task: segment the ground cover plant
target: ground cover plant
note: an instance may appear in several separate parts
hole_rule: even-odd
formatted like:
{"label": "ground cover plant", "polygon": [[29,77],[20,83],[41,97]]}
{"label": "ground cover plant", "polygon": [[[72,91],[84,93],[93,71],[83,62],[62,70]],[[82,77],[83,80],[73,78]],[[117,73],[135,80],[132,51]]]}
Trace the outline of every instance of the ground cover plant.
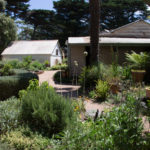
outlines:
{"label": "ground cover plant", "polygon": [[20,126],[20,127],[9,132],[8,132],[4,135],[2,135],[1,140],[3,142],[8,143],[10,144],[6,147],[8,148],[8,146],[15,147],[15,150],[41,150],[50,149],[51,141],[49,138],[45,137],[44,137],[40,134],[36,132],[34,132],[28,127]]}
{"label": "ground cover plant", "polygon": [[19,119],[20,113],[20,105],[21,107],[20,103],[21,104],[19,100],[17,98],[13,97],[5,101],[1,101],[0,104],[0,136],[1,134],[16,128],[18,127],[20,123]]}

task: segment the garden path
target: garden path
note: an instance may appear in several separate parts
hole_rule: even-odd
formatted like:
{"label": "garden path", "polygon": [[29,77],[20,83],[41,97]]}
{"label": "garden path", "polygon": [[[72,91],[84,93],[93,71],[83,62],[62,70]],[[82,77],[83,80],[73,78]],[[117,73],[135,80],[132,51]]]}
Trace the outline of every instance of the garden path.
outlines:
{"label": "garden path", "polygon": [[40,84],[45,81],[47,81],[49,84],[50,85],[55,88],[56,92],[63,95],[64,96],[69,97],[73,97],[77,98],[78,94],[78,89],[79,91],[80,86],[71,85],[67,85],[61,84],[63,85],[57,84],[55,83],[53,78],[54,76],[58,71],[58,70],[54,71],[44,71],[44,73],[40,74],[39,75],[39,80]]}
{"label": "garden path", "polygon": [[[81,86],[69,85],[65,85],[61,84],[63,85],[57,84],[55,83],[53,78],[56,72],[57,74],[58,70],[56,71],[43,71],[45,72],[39,75],[39,80],[40,84],[45,81],[47,81],[49,84],[50,85],[55,88],[56,92],[63,95],[64,96],[72,97],[74,98],[78,98],[78,93],[77,93],[80,87]],[[104,103],[99,104],[99,103],[94,102],[91,100],[87,99],[84,103],[87,114],[91,116],[94,116],[97,110],[98,109],[100,113],[105,109],[112,108],[112,105]]]}

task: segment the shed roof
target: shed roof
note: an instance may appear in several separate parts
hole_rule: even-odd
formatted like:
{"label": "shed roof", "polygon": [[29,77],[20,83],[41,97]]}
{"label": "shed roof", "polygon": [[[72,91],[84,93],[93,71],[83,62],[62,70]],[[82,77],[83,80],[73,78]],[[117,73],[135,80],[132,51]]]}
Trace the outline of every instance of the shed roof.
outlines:
{"label": "shed roof", "polygon": [[52,54],[52,53],[58,42],[58,40],[37,40],[35,41],[15,41],[8,47],[3,51],[2,55],[22,55],[29,54],[27,55],[42,54]]}
{"label": "shed roof", "polygon": [[[146,38],[145,39],[143,38],[118,38],[104,37],[100,37],[99,39],[99,43],[102,44],[111,44],[109,45],[114,44],[149,44],[150,46],[150,39]],[[87,37],[69,37],[68,40],[68,44],[72,45],[81,44],[90,44],[90,38],[89,36]]]}

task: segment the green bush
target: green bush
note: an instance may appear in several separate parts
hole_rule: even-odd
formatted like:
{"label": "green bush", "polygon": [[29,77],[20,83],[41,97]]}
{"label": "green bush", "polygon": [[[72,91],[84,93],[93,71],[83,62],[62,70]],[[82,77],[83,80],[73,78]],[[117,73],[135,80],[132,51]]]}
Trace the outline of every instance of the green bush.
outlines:
{"label": "green bush", "polygon": [[28,69],[29,67],[32,62],[32,56],[26,56],[28,57],[24,57],[22,63],[23,68]]}
{"label": "green bush", "polygon": [[34,133],[30,128],[21,126],[22,127],[20,127],[16,129],[6,133],[6,134],[1,137],[2,142],[6,142],[10,144],[9,145],[13,147],[17,150],[43,150],[48,149],[48,145],[49,147],[51,143],[50,144],[50,139],[46,137],[44,137],[41,135],[37,133]]}
{"label": "green bush", "polygon": [[14,73],[14,71],[12,69],[11,65],[7,64],[5,64],[0,70],[0,76],[7,76],[15,74]]}
{"label": "green bush", "polygon": [[20,61],[16,59],[12,60],[10,60],[4,63],[7,64],[11,65],[13,69],[18,69],[22,68],[22,64],[21,61]]}
{"label": "green bush", "polygon": [[34,61],[30,64],[29,69],[30,70],[34,71],[43,70],[44,69],[44,65],[42,64],[38,61]]}
{"label": "green bush", "polygon": [[61,70],[59,69],[63,70],[66,70],[68,68],[67,64],[59,64],[61,65],[56,65],[51,67],[50,70]]}
{"label": "green bush", "polygon": [[47,59],[44,63],[45,68],[46,67],[50,67],[50,63]]}
{"label": "green bush", "polygon": [[99,118],[97,118],[96,122],[89,120],[83,123],[78,122],[69,130],[65,131],[60,144],[57,144],[55,148],[59,150],[60,149],[75,150],[79,149],[86,150],[88,149],[93,150],[93,149],[97,150],[101,149],[108,150],[147,150],[150,145],[149,146],[150,143],[143,138],[142,135],[143,130],[142,119],[137,116],[136,113],[135,108],[135,104],[134,106],[135,101],[131,97],[127,99],[127,104],[122,104],[122,105],[118,107],[114,107],[111,111],[103,113]]}
{"label": "green bush", "polygon": [[89,97],[93,99],[95,99],[97,96],[95,92],[95,90],[93,90],[89,92]]}
{"label": "green bush", "polygon": [[[63,97],[57,94],[56,93],[53,88],[48,86],[48,83],[44,83],[39,87],[35,88],[31,88],[23,95],[21,99],[22,103],[22,108],[21,110],[22,118],[24,122],[29,124],[30,126],[31,127],[50,136],[51,135],[59,132],[66,128],[69,123],[72,119],[73,115],[73,109],[70,100]],[[34,85],[32,82],[30,83],[33,85]]]}
{"label": "green bush", "polygon": [[87,89],[95,87],[96,83],[96,82],[99,78],[98,67],[97,66],[93,66],[88,68],[84,67],[79,77],[79,83],[83,86],[81,87],[85,86],[86,88]]}
{"label": "green bush", "polygon": [[15,70],[15,75],[9,76],[1,76],[0,79],[0,100],[4,100],[12,96],[18,96],[19,89],[20,90],[27,88],[29,84],[29,80],[34,79],[38,79],[38,76],[37,75],[27,71],[21,70]]}
{"label": "green bush", "polygon": [[100,80],[97,81],[97,82],[95,91],[97,100],[100,101],[98,100],[103,101],[107,98],[109,92],[110,86],[109,88],[108,82]]}
{"label": "green bush", "polygon": [[0,102],[0,134],[4,133],[11,130],[12,129],[16,128],[20,124],[19,120],[20,112],[20,101],[14,97],[11,98],[6,101],[4,101]]}

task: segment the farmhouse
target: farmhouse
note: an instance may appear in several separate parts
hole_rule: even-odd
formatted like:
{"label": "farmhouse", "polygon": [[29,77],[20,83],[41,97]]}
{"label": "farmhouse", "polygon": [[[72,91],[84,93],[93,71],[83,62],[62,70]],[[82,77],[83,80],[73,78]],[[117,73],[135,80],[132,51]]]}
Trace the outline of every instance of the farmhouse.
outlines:
{"label": "farmhouse", "polygon": [[17,41],[13,42],[10,46],[5,49],[2,54],[2,59],[5,60],[16,59],[21,60],[25,57],[28,56],[32,56],[33,61],[34,60],[38,60],[38,61],[43,63],[44,61],[48,60],[50,64],[50,66],[52,66],[58,63],[61,63],[62,61],[62,53],[58,40],[38,40],[34,41]]}
{"label": "farmhouse", "polygon": [[[109,31],[100,33],[99,41],[100,47],[100,61],[106,64],[110,64],[114,61],[114,57],[117,58],[118,63],[122,65],[125,61],[125,53],[133,51],[139,52],[144,51],[150,51],[150,24],[142,20],[138,20],[138,21],[131,23],[121,27],[114,30]],[[75,66],[74,65],[74,61],[77,61],[79,66],[78,68],[78,72],[81,72],[81,70],[84,66],[88,66],[89,65],[90,51],[90,38],[89,36],[87,37],[69,37],[67,42],[68,50],[69,66],[72,71]],[[88,52],[88,56],[87,57],[83,54],[86,50]]]}

